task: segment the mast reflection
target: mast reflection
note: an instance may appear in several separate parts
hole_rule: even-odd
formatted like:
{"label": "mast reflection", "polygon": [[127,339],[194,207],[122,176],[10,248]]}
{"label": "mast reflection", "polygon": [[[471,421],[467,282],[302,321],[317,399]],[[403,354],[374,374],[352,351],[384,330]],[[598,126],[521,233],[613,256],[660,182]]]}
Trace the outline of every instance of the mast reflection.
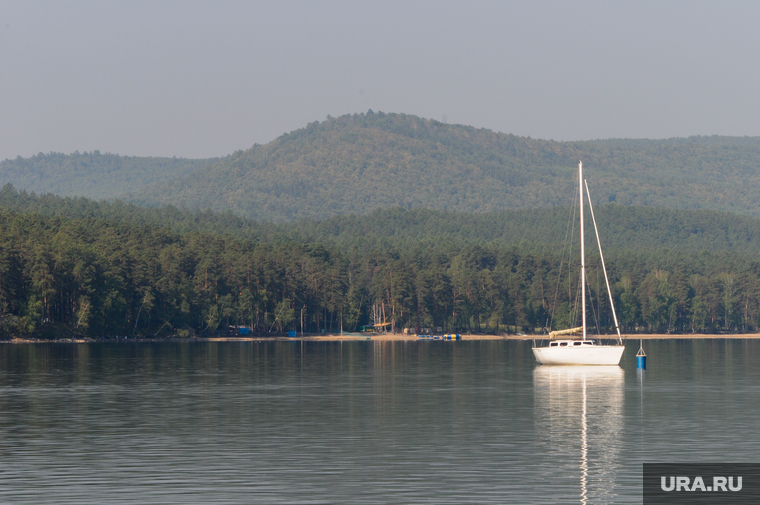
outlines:
{"label": "mast reflection", "polygon": [[624,371],[618,366],[537,366],[534,371],[535,408],[539,431],[549,444],[549,450],[556,458],[557,472],[566,469],[574,475],[580,471],[580,504],[613,502],[615,495],[615,477],[620,464],[621,443],[623,423]]}

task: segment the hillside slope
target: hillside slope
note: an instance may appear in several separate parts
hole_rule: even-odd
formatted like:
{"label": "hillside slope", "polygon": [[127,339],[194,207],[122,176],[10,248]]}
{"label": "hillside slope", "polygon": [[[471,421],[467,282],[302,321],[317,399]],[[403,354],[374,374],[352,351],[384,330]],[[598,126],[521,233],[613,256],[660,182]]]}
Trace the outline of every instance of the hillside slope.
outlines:
{"label": "hillside slope", "polygon": [[450,125],[403,114],[369,112],[312,123],[265,145],[257,145],[186,175],[152,185],[147,191],[129,196],[131,202],[147,205],[171,205],[228,210],[247,217],[279,221],[305,217],[320,218],[351,213],[361,214],[394,206],[465,212],[490,212],[513,208],[531,208],[570,204],[574,189],[573,180],[578,160],[583,159],[592,191],[597,200],[628,205],[663,206],[686,209],[706,208],[760,216],[760,138],[711,137],[659,140],[611,140],[568,142],[537,140],[458,125]]}
{"label": "hillside slope", "polygon": [[128,202],[155,207],[168,204],[189,209],[231,210],[244,217],[284,222],[301,218],[321,219],[346,214],[364,215],[377,209],[400,207],[482,213],[514,209],[550,207],[570,204],[574,192],[577,161],[582,158],[595,201],[628,205],[717,210],[760,217],[760,138],[703,137],[657,140],[605,140],[566,142],[538,140],[459,125],[450,125],[403,114],[369,112],[315,122],[266,144],[219,159],[199,160],[135,157],[98,153],[44,154],[0,162],[0,184],[10,183],[21,190],[98,199],[125,198]]}
{"label": "hillside slope", "polygon": [[177,158],[144,157],[122,156],[94,151],[81,153],[77,152],[67,155],[60,153],[39,154],[28,158],[7,159],[0,162],[0,185],[9,184],[21,189],[39,194],[51,193],[63,196],[80,196],[96,199],[106,199],[118,197],[131,192],[138,192],[151,184],[184,175],[218,160],[219,159],[204,159],[194,160]]}
{"label": "hillside slope", "polygon": [[[365,250],[410,249],[422,246],[429,247],[487,244],[553,251],[561,250],[566,235],[577,234],[577,210],[573,207],[509,210],[492,213],[461,213],[423,209],[378,209],[366,215],[337,216],[323,220],[303,219],[275,224],[242,218],[229,212],[219,213],[170,207],[146,208],[119,201],[108,202],[51,195],[31,195],[7,185],[0,190],[0,210],[66,219],[93,219],[167,229],[177,233],[205,233],[267,243],[309,243],[330,244],[343,249],[359,248]],[[658,251],[667,250],[694,253],[705,251],[727,251],[755,257],[760,255],[760,219],[711,210],[690,211],[675,209],[608,204],[595,207],[603,244],[608,251]],[[589,227],[587,236],[592,237],[593,230]],[[590,246],[590,254],[594,254],[595,248]]]}

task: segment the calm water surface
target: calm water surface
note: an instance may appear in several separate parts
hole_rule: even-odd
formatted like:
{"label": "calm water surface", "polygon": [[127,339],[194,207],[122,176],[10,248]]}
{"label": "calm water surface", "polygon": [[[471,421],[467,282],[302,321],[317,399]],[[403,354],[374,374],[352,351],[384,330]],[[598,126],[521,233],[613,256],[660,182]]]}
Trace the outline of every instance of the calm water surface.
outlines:
{"label": "calm water surface", "polygon": [[641,462],[759,462],[760,446],[760,340],[645,341],[650,367],[642,375],[634,366],[638,342],[630,342],[621,367],[540,367],[534,364],[529,341],[291,343],[177,343],[0,345],[0,503],[165,503],[366,504],[641,503]]}

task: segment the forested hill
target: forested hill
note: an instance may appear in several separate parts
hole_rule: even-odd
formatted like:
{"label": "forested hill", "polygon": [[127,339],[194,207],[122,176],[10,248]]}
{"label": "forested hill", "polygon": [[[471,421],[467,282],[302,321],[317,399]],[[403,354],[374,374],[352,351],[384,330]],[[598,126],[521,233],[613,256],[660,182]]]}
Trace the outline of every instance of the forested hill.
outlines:
{"label": "forested hill", "polygon": [[598,201],[689,209],[705,208],[760,216],[760,138],[711,137],[659,140],[609,140],[570,142],[538,140],[419,118],[411,115],[369,112],[309,124],[268,144],[241,151],[197,171],[152,186],[148,191],[130,196],[133,202],[150,205],[168,204],[231,211],[247,217],[279,221],[305,217],[320,218],[350,213],[365,214],[375,209],[395,207],[476,212],[491,212],[514,208],[531,208],[570,204],[573,193],[577,160],[583,160],[593,197]]}
{"label": "forested hill", "polygon": [[0,183],[11,183],[21,190],[98,199],[123,198],[135,204],[151,206],[171,205],[193,209],[231,210],[238,215],[260,220],[291,221],[301,218],[319,219],[350,214],[365,215],[377,209],[400,207],[478,213],[569,205],[574,195],[577,162],[582,159],[595,202],[688,209],[712,209],[760,217],[760,138],[704,137],[658,140],[602,140],[575,142],[538,140],[459,125],[451,125],[404,114],[369,113],[317,121],[268,143],[218,159],[202,160],[132,157],[98,153],[46,154],[0,162]]}
{"label": "forested hill", "polygon": [[[561,247],[534,247],[458,238],[453,227],[458,215],[422,210],[381,211],[361,218],[335,218],[331,229],[312,229],[316,236],[339,238],[341,242],[303,240],[292,224],[283,224],[274,235],[265,233],[255,240],[241,240],[218,232],[233,229],[232,213],[221,217],[216,233],[178,232],[162,227],[136,224],[142,215],[124,203],[99,204],[80,199],[58,199],[60,213],[55,217],[52,197],[44,197],[37,213],[0,210],[0,339],[26,335],[56,338],[77,334],[93,337],[142,337],[228,334],[231,325],[248,325],[255,334],[264,335],[303,328],[308,332],[354,331],[379,321],[373,317],[381,306],[397,328],[441,328],[445,332],[532,332],[545,335],[546,329],[579,325],[573,307],[578,287],[577,269],[569,269]],[[737,252],[694,250],[686,252],[657,248],[646,250],[614,249],[606,258],[618,314],[625,332],[757,332],[760,326],[760,262],[757,255]],[[609,333],[613,327],[599,266],[589,257],[588,286],[598,332]],[[204,227],[213,222],[214,214],[165,209],[152,214],[146,209],[138,209],[153,217],[172,216],[171,227],[182,223],[181,216],[197,217]],[[399,222],[400,237],[383,226],[372,227],[372,218]],[[432,241],[425,237],[425,225],[433,225],[442,237]],[[75,218],[65,216],[88,208],[93,216]],[[17,204],[34,203],[35,198],[17,194]],[[256,223],[241,221],[240,231],[255,230]],[[375,241],[360,234],[365,229],[378,230]],[[123,216],[116,220],[97,217],[99,212]],[[500,236],[497,225],[485,234]],[[683,243],[675,232],[672,243]],[[2,197],[13,196],[7,186]]]}
{"label": "forested hill", "polygon": [[80,153],[76,152],[69,155],[59,153],[40,154],[27,158],[6,159],[0,162],[0,185],[9,183],[18,188],[37,193],[52,193],[63,196],[80,196],[97,199],[108,199],[140,191],[150,184],[181,176],[219,160],[217,158],[195,160],[176,158],[120,156],[115,154],[102,154],[98,151]]}
{"label": "forested hill", "polygon": [[[525,250],[560,250],[570,229],[577,235],[576,209],[565,207],[513,210],[489,213],[461,213],[423,209],[380,209],[363,216],[352,215],[335,217],[323,220],[302,219],[293,222],[276,224],[242,218],[229,212],[219,213],[170,207],[147,208],[119,201],[99,202],[83,198],[65,198],[53,195],[31,195],[7,185],[0,192],[0,208],[13,212],[68,219],[98,219],[116,223],[143,225],[172,230],[177,233],[203,233],[232,236],[240,239],[272,243],[329,244],[343,248],[384,249],[395,247],[412,248],[424,244],[433,247],[467,244],[496,244],[500,246],[518,246]],[[760,257],[760,219],[711,210],[690,211],[674,209],[607,204],[595,208],[603,244],[607,251],[653,251],[667,249],[680,252],[727,251]]]}
{"label": "forested hill", "polygon": [[[501,245],[518,246],[524,249],[560,250],[565,246],[566,236],[577,244],[577,209],[565,207],[512,210],[484,214],[416,209],[408,210],[399,208],[378,210],[364,216],[340,216],[320,221],[302,220],[278,227],[281,236],[302,237],[311,242],[328,242],[346,246],[364,244],[368,246],[399,245],[410,247],[420,243],[438,244],[455,243],[483,244],[494,243]],[[604,249],[628,252],[666,250],[694,253],[702,251],[729,251],[760,257],[760,219],[711,210],[687,211],[687,210],[607,204],[594,209]],[[587,222],[587,238],[593,242],[593,229],[591,223]]]}

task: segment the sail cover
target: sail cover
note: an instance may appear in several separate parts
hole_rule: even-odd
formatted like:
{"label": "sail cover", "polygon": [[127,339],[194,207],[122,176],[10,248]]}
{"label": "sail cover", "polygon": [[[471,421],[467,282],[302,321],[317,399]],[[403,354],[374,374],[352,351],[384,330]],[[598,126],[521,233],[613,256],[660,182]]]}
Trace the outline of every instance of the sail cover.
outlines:
{"label": "sail cover", "polygon": [[577,333],[582,332],[583,328],[582,326],[580,327],[572,328],[563,330],[551,331],[549,334],[550,339],[553,339],[558,336]]}

